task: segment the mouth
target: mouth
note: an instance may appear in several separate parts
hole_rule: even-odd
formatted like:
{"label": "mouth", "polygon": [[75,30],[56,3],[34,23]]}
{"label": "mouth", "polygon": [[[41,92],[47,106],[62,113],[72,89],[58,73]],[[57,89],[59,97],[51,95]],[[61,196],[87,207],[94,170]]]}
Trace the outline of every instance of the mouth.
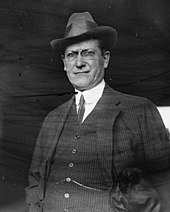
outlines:
{"label": "mouth", "polygon": [[86,74],[90,72],[88,71],[82,71],[80,72],[75,72],[75,75],[82,74]]}

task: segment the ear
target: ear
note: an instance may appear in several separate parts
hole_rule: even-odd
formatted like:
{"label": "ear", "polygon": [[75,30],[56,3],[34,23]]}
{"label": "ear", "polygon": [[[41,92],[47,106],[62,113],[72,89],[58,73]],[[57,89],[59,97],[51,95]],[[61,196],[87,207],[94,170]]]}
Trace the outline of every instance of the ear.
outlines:
{"label": "ear", "polygon": [[64,71],[66,71],[66,65],[65,58],[62,54],[61,58],[63,62],[64,67]]}
{"label": "ear", "polygon": [[109,63],[110,57],[110,53],[111,52],[107,51],[103,54],[104,62],[104,68],[107,68]]}

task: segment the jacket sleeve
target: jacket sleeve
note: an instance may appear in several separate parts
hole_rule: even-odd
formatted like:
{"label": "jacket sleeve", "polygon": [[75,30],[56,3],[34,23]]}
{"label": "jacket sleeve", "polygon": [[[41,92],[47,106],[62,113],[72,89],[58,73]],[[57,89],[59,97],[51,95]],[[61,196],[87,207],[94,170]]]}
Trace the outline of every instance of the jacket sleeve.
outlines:
{"label": "jacket sleeve", "polygon": [[41,127],[38,137],[33,154],[31,163],[28,175],[28,188],[27,186],[25,190],[26,192],[26,196],[27,212],[40,212],[41,210],[40,188],[44,179],[45,179],[46,164],[45,163],[45,157],[47,153],[46,151],[47,149],[47,141],[49,132],[48,115],[47,117],[44,121]]}
{"label": "jacket sleeve", "polygon": [[[141,112],[139,116],[139,121],[141,132],[141,138],[142,146],[143,150],[140,152],[144,152],[143,165],[144,165],[143,170],[146,170],[147,173],[155,173],[163,171],[170,170],[170,141],[168,135],[168,134],[164,125],[161,117],[155,105],[149,101],[148,101],[142,109],[141,107]],[[141,163],[142,165],[142,160]]]}
{"label": "jacket sleeve", "polygon": [[32,158],[32,160],[28,175],[28,187],[24,190],[26,190],[26,196],[27,212],[41,212],[42,210],[42,205],[45,195],[46,179],[50,169],[50,165],[52,161],[55,150],[56,141],[60,134],[70,108],[73,102],[74,98],[71,98],[69,101],[51,111],[46,117],[41,127],[35,147]]}
{"label": "jacket sleeve", "polygon": [[[166,129],[164,125],[161,117],[155,105],[149,101],[148,101],[146,105],[141,109],[141,113],[139,117],[140,128],[142,133],[141,134],[142,145],[143,150],[142,151],[144,154],[143,158],[139,162],[144,173],[145,177],[147,177],[159,194],[160,198],[165,204],[165,211],[169,211],[170,205],[170,141]],[[140,155],[140,150],[137,154]]]}
{"label": "jacket sleeve", "polygon": [[115,128],[118,132],[114,139],[117,145],[114,146],[115,153],[113,158],[116,166],[118,180],[119,180],[121,171],[127,168],[136,168],[142,171],[143,176],[137,183],[130,186],[127,193],[122,190],[122,185],[119,181],[112,191],[111,200],[112,204],[115,208],[115,211],[122,211],[135,212],[140,210],[136,209],[141,207],[141,212],[168,212],[170,207],[170,141],[161,117],[155,105],[148,100],[143,100],[134,105],[131,105],[130,112],[121,113],[115,124]]}

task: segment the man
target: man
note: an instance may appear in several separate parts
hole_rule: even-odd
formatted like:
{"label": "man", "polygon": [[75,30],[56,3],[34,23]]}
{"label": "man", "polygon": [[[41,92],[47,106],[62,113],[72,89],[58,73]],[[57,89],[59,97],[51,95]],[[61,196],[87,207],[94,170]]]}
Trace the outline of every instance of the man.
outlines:
{"label": "man", "polygon": [[[110,88],[104,81],[104,73],[109,64],[110,52],[115,44],[117,36],[116,30],[108,26],[98,26],[88,12],[72,14],[69,19],[67,25],[64,38],[60,39],[56,39],[51,42],[52,48],[61,53],[65,71],[69,80],[75,89],[75,94],[69,101],[55,109],[45,118],[36,144],[29,173],[29,185],[26,189],[26,199],[29,212],[40,211],[51,211],[94,212],[117,211],[136,211],[135,207],[141,211],[154,212],[163,211],[163,207],[158,194],[155,189],[148,184],[148,178],[145,182],[146,175],[151,176],[169,169],[169,145],[166,131],[156,107],[149,100],[120,93]],[[138,175],[141,171],[144,178]],[[127,187],[121,186],[126,184],[128,178]],[[127,195],[127,189],[130,193],[130,196]],[[124,194],[123,199],[119,196]]]}

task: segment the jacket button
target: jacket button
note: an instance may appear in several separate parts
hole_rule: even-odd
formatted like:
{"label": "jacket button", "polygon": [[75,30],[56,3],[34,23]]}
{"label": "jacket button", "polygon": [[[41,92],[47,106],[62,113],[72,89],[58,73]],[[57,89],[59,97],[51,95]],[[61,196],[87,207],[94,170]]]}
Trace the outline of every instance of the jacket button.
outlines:
{"label": "jacket button", "polygon": [[72,153],[74,154],[78,151],[76,149],[72,149]]}
{"label": "jacket button", "polygon": [[69,163],[69,167],[73,167],[75,165],[73,163]]}

